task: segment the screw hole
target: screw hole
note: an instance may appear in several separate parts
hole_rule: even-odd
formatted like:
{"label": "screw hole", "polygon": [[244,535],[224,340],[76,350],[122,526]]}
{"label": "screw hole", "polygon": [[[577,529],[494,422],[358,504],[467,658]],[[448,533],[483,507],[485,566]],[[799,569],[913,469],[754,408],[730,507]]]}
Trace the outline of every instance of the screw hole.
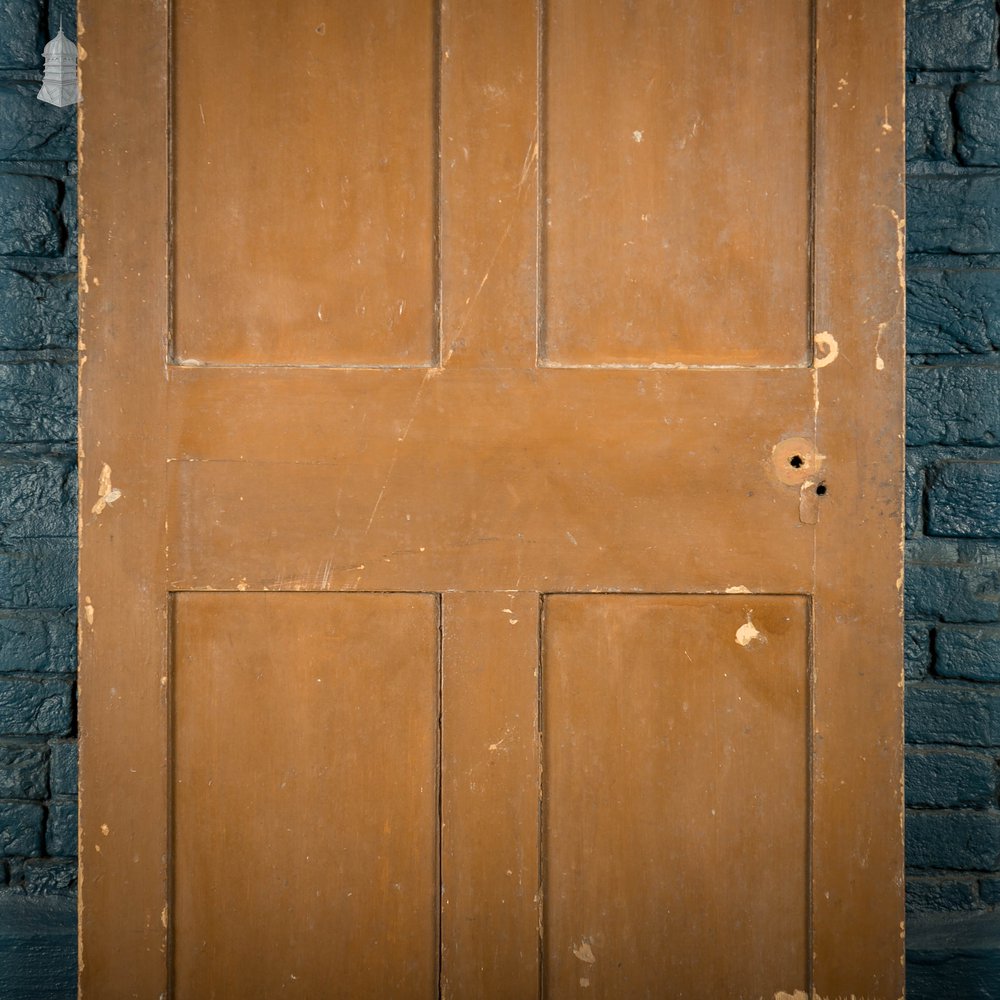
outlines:
{"label": "screw hole", "polygon": [[800,468],[804,463],[803,458],[799,455],[793,455],[789,460],[789,465],[795,468]]}
{"label": "screw hole", "polygon": [[822,496],[826,495],[827,491],[827,487],[825,483],[820,483],[816,488],[816,493],[818,496]]}

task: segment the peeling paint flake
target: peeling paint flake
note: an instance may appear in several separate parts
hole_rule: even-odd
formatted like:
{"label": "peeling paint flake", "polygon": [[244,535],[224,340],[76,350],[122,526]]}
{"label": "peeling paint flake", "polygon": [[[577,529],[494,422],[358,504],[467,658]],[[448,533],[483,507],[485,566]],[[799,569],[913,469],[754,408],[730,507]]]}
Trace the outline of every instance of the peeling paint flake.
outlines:
{"label": "peeling paint flake", "polygon": [[839,346],[835,338],[828,331],[819,331],[814,337],[817,352],[821,352],[814,360],[814,368],[823,368],[833,363],[839,355]]}
{"label": "peeling paint flake", "polygon": [[98,515],[102,513],[105,507],[116,502],[122,496],[122,492],[111,485],[111,470],[108,464],[104,463],[98,480],[98,499],[91,509],[93,514]]}
{"label": "peeling paint flake", "polygon": [[748,611],[746,623],[740,626],[736,632],[736,642],[740,645],[746,648],[756,643],[763,644],[767,641],[765,636],[753,624],[751,616],[752,612]]}

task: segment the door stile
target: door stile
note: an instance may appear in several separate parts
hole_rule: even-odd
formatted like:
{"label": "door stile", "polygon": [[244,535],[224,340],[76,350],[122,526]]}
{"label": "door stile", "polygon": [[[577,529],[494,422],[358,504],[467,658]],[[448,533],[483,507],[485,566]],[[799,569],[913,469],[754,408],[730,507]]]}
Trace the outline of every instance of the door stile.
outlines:
{"label": "door stile", "polygon": [[536,365],[537,204],[539,149],[537,105],[538,97],[537,4],[531,0],[511,2],[458,0],[442,5],[441,156],[442,280],[442,368],[533,369]]}
{"label": "door stile", "polygon": [[540,759],[538,719],[540,596],[533,593],[484,592],[443,594],[443,666],[441,790],[442,898],[441,997],[527,998],[537,995],[539,946],[539,843]]}
{"label": "door stile", "polygon": [[[815,554],[814,647],[813,989],[818,996],[860,995],[895,999],[903,994],[902,737],[901,617],[902,613],[902,418],[904,283],[903,126],[903,3],[868,0],[846,5],[824,0],[818,8],[816,159],[815,336],[816,447],[830,472],[816,478],[818,519]],[[883,52],[887,38],[901,47]]]}
{"label": "door stile", "polygon": [[86,101],[80,107],[81,173],[80,238],[80,531],[80,668],[81,806],[79,855],[81,891],[79,984],[82,997],[158,996],[167,989],[167,696],[168,606],[165,579],[166,460],[165,444],[168,337],[168,5],[120,6],[88,3],[79,20],[80,59],[90,59],[83,74]]}

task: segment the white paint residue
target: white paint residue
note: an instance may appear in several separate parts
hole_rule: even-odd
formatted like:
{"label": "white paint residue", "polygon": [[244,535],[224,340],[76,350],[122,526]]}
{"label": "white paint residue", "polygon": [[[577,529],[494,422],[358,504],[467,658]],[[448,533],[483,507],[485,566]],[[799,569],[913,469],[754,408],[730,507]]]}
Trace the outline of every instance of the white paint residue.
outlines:
{"label": "white paint residue", "polygon": [[636,143],[640,143],[643,141],[644,133],[642,130],[635,130],[632,134],[632,138]]}
{"label": "white paint residue", "polygon": [[748,611],[746,623],[740,626],[736,633],[736,642],[743,647],[747,647],[756,642],[762,643],[766,642],[766,638],[754,625],[751,619],[751,615]]}
{"label": "white paint residue", "polygon": [[747,594],[751,593],[748,587],[741,585],[727,587],[725,591],[726,594]]}
{"label": "white paint residue", "polygon": [[575,945],[572,949],[574,955],[581,961],[591,964],[595,963],[596,959],[589,941],[584,939],[578,947]]}
{"label": "white paint residue", "polygon": [[98,500],[91,508],[93,514],[98,515],[102,513],[106,506],[112,504],[122,497],[122,492],[111,485],[111,470],[108,464],[104,463],[99,477],[98,488]]}
{"label": "white paint residue", "polygon": [[87,624],[92,626],[94,621],[94,609],[89,596],[86,596],[84,600],[83,612]]}
{"label": "white paint residue", "polygon": [[823,353],[814,359],[814,368],[819,369],[827,366],[835,361],[839,353],[839,347],[835,338],[828,331],[821,331],[815,334],[814,339],[817,350]]}

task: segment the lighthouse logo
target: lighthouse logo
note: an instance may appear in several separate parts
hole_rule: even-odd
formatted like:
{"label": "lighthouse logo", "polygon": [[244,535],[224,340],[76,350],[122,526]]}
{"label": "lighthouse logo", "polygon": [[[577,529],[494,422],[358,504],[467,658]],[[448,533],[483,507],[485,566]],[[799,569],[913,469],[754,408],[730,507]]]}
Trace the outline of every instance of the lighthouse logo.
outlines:
{"label": "lighthouse logo", "polygon": [[65,107],[76,103],[80,100],[77,75],[77,46],[65,36],[60,23],[57,35],[46,44],[43,51],[44,59],[43,85],[37,95],[38,100],[60,107]]}

